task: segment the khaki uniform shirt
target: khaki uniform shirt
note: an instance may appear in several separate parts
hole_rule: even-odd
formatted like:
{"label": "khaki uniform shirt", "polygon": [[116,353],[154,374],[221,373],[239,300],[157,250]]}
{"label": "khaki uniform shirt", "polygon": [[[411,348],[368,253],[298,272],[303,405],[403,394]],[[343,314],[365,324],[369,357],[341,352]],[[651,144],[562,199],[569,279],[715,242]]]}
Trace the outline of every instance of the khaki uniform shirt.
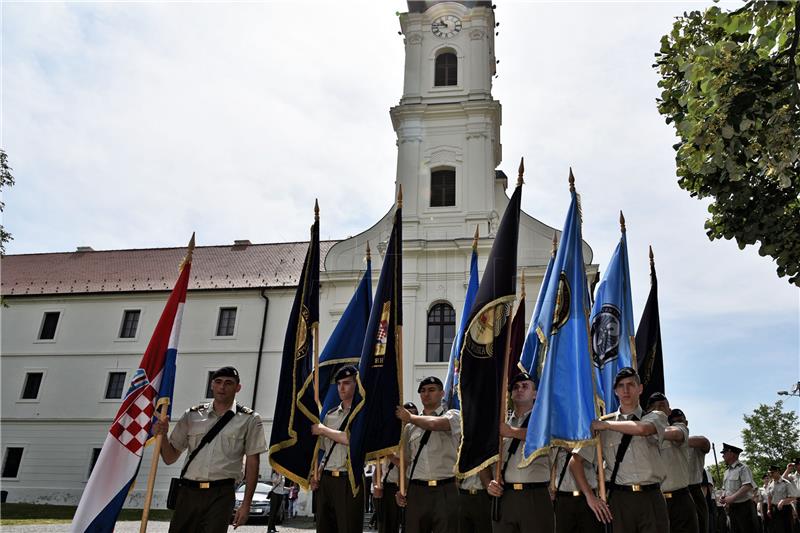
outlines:
{"label": "khaki uniform shirt", "polygon": [[[596,450],[595,446],[589,445],[576,452],[583,460],[583,466],[584,474],[589,485],[593,489],[597,489],[596,459],[597,461]],[[558,491],[565,492],[581,491],[568,466]],[[559,448],[556,467],[556,485],[558,486],[559,477],[566,461],[572,456],[572,452],[565,453],[565,450]]]}
{"label": "khaki uniform shirt", "polygon": [[[184,476],[188,479],[198,481],[209,481],[232,478],[239,482],[243,477],[243,456],[248,455],[256,455],[267,451],[265,435],[260,416],[252,411],[248,413],[238,409],[235,401],[230,409],[236,413],[215,438],[202,448],[190,464]],[[169,441],[176,450],[182,452],[188,449],[187,458],[199,444],[203,437],[217,422],[221,416],[215,413],[212,402],[192,407],[182,415],[169,437]]]}
{"label": "khaki uniform shirt", "polygon": [[686,453],[690,449],[688,445],[689,432],[686,425],[679,423],[669,426],[680,430],[684,434],[684,439],[682,443],[678,443],[674,441],[663,440],[661,446],[661,456],[664,463],[666,476],[661,485],[662,492],[672,492],[687,487],[689,483],[690,476],[688,459]]}
{"label": "khaki uniform shirt", "polygon": [[[440,408],[435,411],[434,416],[441,416],[448,420],[450,427],[450,431],[432,431],[429,440],[421,452],[412,479],[429,481],[445,479],[454,477],[454,470],[461,433],[461,423],[460,410],[445,410]],[[407,455],[407,472],[410,477],[414,458],[420,445],[425,430],[412,424],[407,424],[404,430]]]}
{"label": "khaki uniform shirt", "polygon": [[702,483],[705,457],[706,453],[697,448],[688,447],[684,450],[687,458],[689,472],[689,485],[696,485]]}
{"label": "khaki uniform shirt", "polygon": [[[503,461],[508,461],[504,476],[504,480],[506,484],[511,483],[550,482],[551,455],[555,454],[552,452],[538,457],[525,467],[521,468],[519,466],[523,459],[525,442],[521,440],[513,456],[509,457],[508,452],[513,439],[509,438],[504,438],[503,443]],[[507,423],[513,428],[520,428],[526,418],[530,415],[530,411],[519,417],[512,411],[507,419]]]}
{"label": "khaki uniform shirt", "polygon": [[749,484],[752,490],[745,493],[736,500],[730,503],[738,503],[748,501],[751,497],[752,491],[756,486],[749,468],[738,460],[729,466],[725,473],[723,483],[723,487],[726,496],[730,496],[739,490],[742,485]]}
{"label": "khaki uniform shirt", "polygon": [[782,500],[786,498],[796,497],[797,495],[796,489],[793,483],[784,478],[781,478],[777,481],[770,481],[770,493],[772,505],[777,505]]}
{"label": "khaki uniform shirt", "polygon": [[[347,466],[348,446],[334,441],[325,437],[320,437],[321,448],[324,454],[323,457],[329,457],[324,468],[327,471],[343,471],[347,470]],[[350,409],[344,409],[341,403],[337,407],[330,410],[324,418],[323,424],[328,427],[338,431],[344,419],[350,411]],[[330,452],[331,448],[334,449]]]}
{"label": "khaki uniform shirt", "polygon": [[[659,448],[663,439],[663,434],[668,424],[666,415],[659,411],[653,411],[642,417],[642,408],[638,406],[633,413],[623,414],[618,411],[602,418],[606,421],[628,421],[634,414],[643,422],[650,422],[655,428],[657,433],[645,437],[634,436],[620,465],[617,474],[616,483],[622,485],[649,484],[660,483],[664,480],[665,474]],[[605,465],[605,482],[610,483],[617,450],[621,442],[623,434],[617,431],[603,430],[600,434]],[[589,457],[583,450],[591,447],[594,454],[594,446],[587,446],[577,450],[585,460]]]}
{"label": "khaki uniform shirt", "polygon": [[475,474],[466,478],[465,478],[459,482],[459,488],[464,490],[475,491],[481,491],[486,489],[480,479],[478,474]]}
{"label": "khaki uniform shirt", "polygon": [[385,468],[390,470],[388,470],[388,474],[384,468],[383,473],[384,477],[384,482],[387,483],[399,484],[399,466],[388,463]]}

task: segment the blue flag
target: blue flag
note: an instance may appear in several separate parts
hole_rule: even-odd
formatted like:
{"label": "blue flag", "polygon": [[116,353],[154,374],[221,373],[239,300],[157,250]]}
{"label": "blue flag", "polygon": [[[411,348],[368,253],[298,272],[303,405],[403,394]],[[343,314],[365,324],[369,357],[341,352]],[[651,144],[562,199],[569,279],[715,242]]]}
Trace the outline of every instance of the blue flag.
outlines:
{"label": "blue flag", "polygon": [[527,465],[535,458],[547,452],[552,445],[574,447],[593,440],[590,424],[598,416],[593,369],[589,347],[588,320],[590,306],[585,271],[579,200],[572,186],[572,198],[562,236],[545,292],[535,329],[545,337],[542,343],[544,358],[537,396],[528,427],[524,450],[523,465]]}
{"label": "blue flag", "polygon": [[605,274],[598,287],[591,316],[591,344],[593,361],[597,371],[600,392],[605,404],[605,414],[617,411],[619,404],[613,389],[613,383],[618,370],[624,367],[635,367],[635,334],[631,298],[630,276],[625,228],[623,218],[621,239],[612,256]]}
{"label": "blue flag", "polygon": [[525,341],[523,345],[519,363],[520,370],[523,370],[529,373],[538,387],[539,382],[542,371],[542,365],[543,359],[542,348],[546,345],[544,344],[545,334],[537,332],[538,321],[543,305],[557,250],[557,241],[554,234],[552,252],[546,268],[542,283],[526,337]]}
{"label": "blue flag", "polygon": [[341,366],[348,364],[358,365],[360,357],[372,303],[371,260],[368,254],[366,270],[349,303],[333,331],[320,355],[319,364],[319,395],[322,406],[322,417],[341,402],[335,385],[334,376]]}
{"label": "blue flag", "polygon": [[460,401],[457,393],[458,389],[458,376],[459,358],[463,344],[464,334],[468,325],[469,313],[471,309],[478,290],[479,283],[478,272],[478,260],[476,243],[474,243],[470,263],[470,274],[460,323],[451,350],[444,390],[445,392],[444,401],[447,405],[449,409],[460,409]]}

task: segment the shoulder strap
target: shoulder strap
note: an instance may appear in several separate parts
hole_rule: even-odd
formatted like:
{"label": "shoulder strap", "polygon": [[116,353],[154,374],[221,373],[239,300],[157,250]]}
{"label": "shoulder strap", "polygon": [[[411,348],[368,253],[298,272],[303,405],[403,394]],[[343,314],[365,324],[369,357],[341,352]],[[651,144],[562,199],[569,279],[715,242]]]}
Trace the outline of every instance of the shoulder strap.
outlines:
{"label": "shoulder strap", "polygon": [[[337,444],[334,440],[331,447],[326,454],[322,462],[323,471],[331,455]],[[345,428],[349,419],[349,417],[352,411],[352,405],[351,410],[346,414],[339,426],[338,431],[343,431]]]}
{"label": "shoulder strap", "polygon": [[235,413],[229,409],[203,437],[198,445],[189,456],[181,471],[180,477],[183,478],[191,462],[205,445],[216,437],[216,436],[233,417]]}
{"label": "shoulder strap", "polygon": [[389,474],[394,467],[395,465],[394,463],[390,462],[382,479],[382,483],[384,483],[385,484],[388,478]]}
{"label": "shoulder strap", "polygon": [[[633,437],[633,436],[625,433],[622,437],[620,444],[617,449],[615,457],[615,462],[610,480],[611,485],[615,485],[619,467],[625,455]],[[637,421],[640,419],[636,415],[633,415],[630,420]]]}
{"label": "shoulder strap", "polygon": [[[511,457],[515,454],[522,440],[514,438],[511,442],[509,448],[507,456],[502,469],[501,475],[501,479],[504,479],[504,475]],[[521,428],[527,428],[529,421],[531,413],[527,414],[520,427]]]}
{"label": "shoulder strap", "polygon": [[[412,465],[408,479],[413,479],[413,475],[418,462],[420,456],[423,449],[428,442],[430,438],[431,434],[431,430],[426,430],[423,435],[421,439],[420,444],[413,460]],[[435,416],[441,416],[440,414]]]}
{"label": "shoulder strap", "polygon": [[564,465],[560,473],[557,485],[556,486],[556,491],[558,491],[564,479],[571,458],[571,454],[568,450],[564,449],[567,455],[566,454]]}

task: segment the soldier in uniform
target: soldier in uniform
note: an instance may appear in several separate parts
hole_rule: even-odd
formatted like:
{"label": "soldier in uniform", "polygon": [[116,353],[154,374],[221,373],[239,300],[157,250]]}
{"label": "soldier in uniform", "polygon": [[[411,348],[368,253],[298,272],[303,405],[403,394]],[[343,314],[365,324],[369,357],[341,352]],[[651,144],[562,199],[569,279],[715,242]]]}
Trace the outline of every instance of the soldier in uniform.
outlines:
{"label": "soldier in uniform", "polygon": [[503,438],[503,463],[501,471],[501,481],[491,480],[487,488],[490,495],[500,498],[500,520],[492,523],[494,533],[552,533],[554,529],[553,509],[549,492],[551,461],[550,453],[538,457],[524,468],[519,468],[523,455],[528,423],[536,396],[536,388],[530,374],[523,372],[514,377],[509,384],[513,406],[506,423],[500,424],[500,434]]}
{"label": "soldier in uniform", "polygon": [[344,365],[334,376],[341,403],[326,413],[322,424],[317,424],[311,427],[312,433],[320,436],[320,448],[323,453],[319,481],[313,478],[311,486],[317,495],[317,531],[324,533],[360,532],[363,530],[364,496],[365,489],[362,471],[352,473],[361,478],[357,493],[353,494],[349,478],[349,461],[348,454],[349,440],[345,428],[350,415],[356,387],[357,368],[352,365]]}
{"label": "soldier in uniform", "polygon": [[[606,523],[611,522],[614,533],[668,533],[669,521],[665,499],[659,487],[665,476],[659,451],[667,425],[667,416],[656,410],[644,415],[639,403],[642,387],[638,374],[633,368],[624,367],[615,375],[614,390],[620,404],[619,410],[592,422],[592,429],[600,433],[604,459],[608,493],[608,505],[597,499],[588,501],[596,515]],[[591,461],[596,453],[594,444],[579,448],[577,452],[583,460]],[[576,479],[581,476],[583,470],[575,469]]]}
{"label": "soldier in uniform", "polygon": [[771,486],[768,495],[768,509],[767,516],[771,518],[772,529],[773,533],[793,533],[793,514],[792,503],[796,500],[798,495],[795,487],[793,483],[783,477],[778,467],[774,465],[769,467],[769,474],[771,478]]}
{"label": "soldier in uniform", "polygon": [[720,499],[728,514],[733,533],[756,533],[758,525],[755,504],[752,499],[753,492],[756,487],[752,474],[749,468],[738,460],[741,449],[723,442],[722,457],[728,468],[725,473],[723,483],[724,494]]}
{"label": "soldier in uniform", "polygon": [[[383,478],[382,489],[375,491],[375,498],[381,500],[381,511],[379,515],[378,526],[379,533],[400,533],[401,513],[396,500],[395,496],[399,489],[399,457],[393,456],[386,469],[383,473]],[[418,410],[416,406],[413,402],[408,402],[404,404],[404,408],[414,415],[418,415]]]}
{"label": "soldier in uniform", "polygon": [[399,506],[406,507],[404,531],[408,533],[456,533],[458,529],[458,493],[455,481],[454,470],[461,433],[461,419],[459,410],[447,410],[441,405],[444,394],[442,381],[431,375],[420,382],[418,389],[423,407],[423,415],[413,415],[402,406],[397,406],[396,416],[406,424],[404,431],[406,466],[409,482],[406,496],[397,491],[396,500]]}
{"label": "soldier in uniform", "polygon": [[[666,500],[669,517],[670,533],[698,533],[698,522],[696,509],[688,487],[690,478],[688,458],[686,454],[689,447],[689,429],[682,421],[686,418],[673,417],[668,400],[660,391],[651,395],[647,403],[647,411],[657,411],[667,414],[669,426],[665,429],[661,449],[661,454],[665,469],[665,477],[661,484],[661,489]],[[676,414],[684,415],[681,410],[675,410]]]}
{"label": "soldier in uniform", "polygon": [[490,476],[487,470],[483,481],[478,473],[458,481],[459,493],[458,506],[458,533],[482,533],[490,531],[492,527],[491,514],[491,501],[486,489],[484,482],[488,483]]}
{"label": "soldier in uniform", "polygon": [[[688,447],[684,448],[688,462],[689,474],[689,490],[693,500],[698,520],[698,530],[702,533],[707,533],[709,526],[709,510],[705,494],[703,490],[703,481],[705,458],[711,448],[710,442],[705,436],[689,434]],[[669,418],[670,424],[684,424],[688,429],[688,420],[681,409],[672,409]]]}
{"label": "soldier in uniform", "polygon": [[[212,402],[192,407],[182,415],[169,437],[162,442],[161,457],[166,464],[174,464],[185,449],[191,455],[207,432],[224,416],[230,417],[223,429],[197,453],[181,479],[176,505],[169,529],[171,533],[191,531],[213,533],[227,531],[235,502],[234,489],[243,477],[246,483],[244,498],[233,519],[234,528],[244,524],[247,520],[258,477],[260,454],[268,450],[260,416],[250,409],[235,402],[235,394],[241,390],[239,375],[235,368],[227,366],[214,372],[211,377]],[[158,421],[154,426],[154,434],[166,435],[169,423]],[[241,473],[244,456],[245,472]]]}
{"label": "soldier in uniform", "polygon": [[[600,501],[597,497],[597,487],[596,460],[584,460],[578,455],[573,455],[573,449],[559,449],[557,456],[555,473],[557,471],[555,499],[555,515],[556,533],[601,533],[604,529],[600,517],[596,516],[589,502],[593,500]],[[582,472],[576,476],[573,469],[578,469]],[[581,476],[582,486],[578,482],[578,476]]]}

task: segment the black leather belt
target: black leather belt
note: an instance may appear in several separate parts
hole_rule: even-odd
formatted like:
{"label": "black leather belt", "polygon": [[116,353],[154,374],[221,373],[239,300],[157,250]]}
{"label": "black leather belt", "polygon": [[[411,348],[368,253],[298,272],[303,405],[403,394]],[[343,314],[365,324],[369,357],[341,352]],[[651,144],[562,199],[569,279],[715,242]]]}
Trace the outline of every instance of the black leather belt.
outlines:
{"label": "black leather belt", "polygon": [[646,492],[660,490],[660,484],[658,483],[644,485],[636,484],[629,485],[609,484],[610,488],[614,490],[624,491],[629,492]]}
{"label": "black leather belt", "polygon": [[179,480],[179,485],[183,487],[188,487],[200,489],[207,489],[226,486],[232,486],[235,484],[235,480],[231,478],[209,481],[198,481],[182,478]]}
{"label": "black leather belt", "polygon": [[448,478],[436,480],[423,480],[413,479],[409,481],[413,485],[425,486],[430,487],[435,487],[449,484],[455,482],[455,477]]}
{"label": "black leather belt", "polygon": [[670,499],[676,496],[678,496],[685,493],[689,494],[689,490],[688,486],[683,488],[663,493],[665,498],[666,499]]}
{"label": "black leather belt", "polygon": [[691,489],[703,488],[703,483],[699,483],[695,484],[690,484],[688,487]]}
{"label": "black leather belt", "polygon": [[485,493],[485,489],[465,489],[459,488],[459,493],[463,495],[467,495],[474,496],[476,495]]}
{"label": "black leather belt", "polygon": [[546,482],[538,482],[516,483],[506,482],[504,486],[505,489],[516,490],[514,491],[529,490],[539,488],[545,488],[549,486],[550,482],[544,481]]}
{"label": "black leather belt", "polygon": [[340,477],[346,477],[347,471],[329,470],[324,470],[323,473],[324,476],[333,477],[337,478]]}
{"label": "black leather belt", "polygon": [[752,500],[744,500],[746,501],[732,503],[728,504],[732,507],[739,507],[745,505],[749,505],[753,504]]}
{"label": "black leather belt", "polygon": [[398,489],[399,487],[397,483],[387,481],[383,483],[384,488],[389,488]]}
{"label": "black leather belt", "polygon": [[577,490],[573,491],[558,491],[557,493],[557,497],[562,497],[567,498],[578,497],[582,496],[582,495],[581,491]]}

